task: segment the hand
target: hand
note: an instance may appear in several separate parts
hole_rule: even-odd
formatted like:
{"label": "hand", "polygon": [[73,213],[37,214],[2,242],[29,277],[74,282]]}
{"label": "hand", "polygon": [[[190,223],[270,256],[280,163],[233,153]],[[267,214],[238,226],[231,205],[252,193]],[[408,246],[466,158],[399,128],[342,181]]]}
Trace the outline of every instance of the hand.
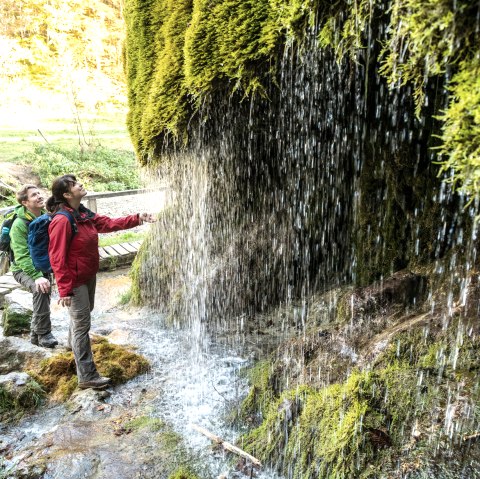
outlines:
{"label": "hand", "polygon": [[71,296],[66,296],[68,297],[59,298],[58,303],[60,305],[63,307],[69,307],[71,306],[72,298]]}
{"label": "hand", "polygon": [[46,293],[48,293],[51,287],[50,282],[47,278],[43,277],[41,277],[35,280],[36,288],[37,292]]}
{"label": "hand", "polygon": [[153,214],[144,212],[139,214],[139,218],[141,223],[145,222],[152,223],[157,221]]}

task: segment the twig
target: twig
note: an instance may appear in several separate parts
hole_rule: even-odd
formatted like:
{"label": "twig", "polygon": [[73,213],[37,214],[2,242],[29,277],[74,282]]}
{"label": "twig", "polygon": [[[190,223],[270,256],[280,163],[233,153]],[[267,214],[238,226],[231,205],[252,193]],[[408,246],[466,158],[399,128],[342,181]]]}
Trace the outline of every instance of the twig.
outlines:
{"label": "twig", "polygon": [[47,144],[51,144],[49,142],[43,134],[40,129],[37,129],[37,130],[42,137],[45,141]]}
{"label": "twig", "polygon": [[211,433],[205,429],[197,425],[193,424],[192,423],[191,427],[202,434],[223,447],[223,448],[240,456],[248,460],[253,464],[261,468],[261,462],[257,459],[239,448],[223,440],[219,437]]}

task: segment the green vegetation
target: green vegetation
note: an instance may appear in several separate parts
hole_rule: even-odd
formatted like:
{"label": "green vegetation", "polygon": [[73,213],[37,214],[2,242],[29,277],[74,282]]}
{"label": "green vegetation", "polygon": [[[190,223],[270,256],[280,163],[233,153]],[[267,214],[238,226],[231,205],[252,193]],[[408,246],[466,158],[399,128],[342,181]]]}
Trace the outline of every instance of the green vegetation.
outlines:
{"label": "green vegetation", "polygon": [[128,231],[126,232],[107,236],[103,235],[99,236],[99,246],[103,247],[121,243],[126,242],[132,242],[142,240],[145,238],[146,232],[136,232]]}
{"label": "green vegetation", "polygon": [[175,472],[169,475],[168,479],[199,479],[199,476],[198,476],[188,468],[182,466]]}
{"label": "green vegetation", "polygon": [[33,380],[29,380],[23,387],[12,388],[5,384],[0,385],[0,419],[3,421],[10,419],[21,417],[24,413],[37,407],[41,404],[45,397],[45,392],[38,383]]}
{"label": "green vegetation", "polygon": [[[252,391],[242,405],[244,419],[260,413],[263,422],[243,437],[240,445],[262,461],[278,465],[285,474],[289,471],[297,478],[308,479],[312,478],[373,477],[385,477],[402,467],[421,475],[443,467],[453,473],[466,465],[457,464],[453,457],[461,456],[463,438],[476,433],[480,424],[480,411],[474,406],[480,398],[478,370],[480,364],[478,336],[467,322],[457,319],[446,328],[432,326],[428,332],[419,327],[396,335],[385,350],[370,367],[364,370],[354,369],[344,381],[324,386],[301,386],[276,392],[272,386],[280,384],[275,376],[276,364],[260,365],[254,369],[270,374],[252,374]],[[449,444],[450,451],[436,453],[431,444]],[[449,417],[448,409],[453,403],[457,411],[471,411],[471,414],[460,414]],[[479,465],[472,459],[472,470]]]}
{"label": "green vegetation", "polygon": [[32,314],[32,312],[22,307],[8,305],[2,312],[2,324],[4,335],[7,336],[18,335],[22,333],[30,331],[30,325]]}
{"label": "green vegetation", "polygon": [[101,146],[83,151],[77,148],[64,148],[46,145],[35,147],[34,151],[24,156],[21,163],[32,167],[32,172],[39,176],[41,185],[47,188],[51,186],[53,180],[60,175],[73,172],[86,188],[96,191],[112,191],[138,188],[140,184],[134,156],[131,152],[123,150],[111,150]]}
{"label": "green vegetation", "polygon": [[[134,377],[147,371],[149,367],[147,359],[140,355],[130,351],[123,347],[109,343],[105,338],[95,337],[92,340],[92,348],[94,359],[100,374],[111,378],[112,384],[116,385],[125,382]],[[72,351],[58,354],[41,362],[37,367],[33,367],[29,373],[51,396],[54,400],[65,401],[70,397],[78,384],[74,358]]]}
{"label": "green vegetation", "polygon": [[165,423],[160,419],[147,416],[142,416],[134,419],[130,421],[123,425],[124,428],[127,433],[134,431],[137,431],[141,429],[147,429],[153,432],[156,432],[165,429]]}
{"label": "green vegetation", "polygon": [[359,50],[365,47],[372,22],[387,22],[387,36],[375,40],[384,43],[376,62],[377,74],[386,78],[391,88],[412,84],[417,116],[422,111],[428,80],[450,71],[454,71],[450,104],[442,119],[445,123],[442,138],[443,146],[439,160],[443,162],[443,170],[454,170],[453,183],[472,195],[478,192],[478,116],[478,63],[475,59],[478,41],[476,4],[467,2],[455,4],[448,0],[402,0],[393,3],[386,15],[383,1],[335,2],[297,0],[293,2],[260,0],[256,2],[236,0],[190,1],[151,0],[147,3],[136,0],[126,2],[127,38],[126,53],[130,111],[128,125],[137,154],[144,163],[149,162],[158,143],[165,134],[183,142],[187,140],[187,121],[212,92],[222,88],[226,96],[239,89],[244,95],[263,94],[265,84],[275,78],[281,45],[300,44],[307,30],[316,20],[320,26],[318,41],[319,48],[333,48],[339,60],[348,54],[355,61]]}

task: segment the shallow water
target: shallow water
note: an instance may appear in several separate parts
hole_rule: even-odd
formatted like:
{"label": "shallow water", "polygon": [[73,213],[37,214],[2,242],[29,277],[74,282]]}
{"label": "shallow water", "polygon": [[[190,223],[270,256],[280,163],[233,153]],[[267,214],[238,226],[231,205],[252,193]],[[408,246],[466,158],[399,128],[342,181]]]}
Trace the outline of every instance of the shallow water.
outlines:
{"label": "shallow water", "polygon": [[[99,421],[108,420],[122,415],[126,411],[133,417],[147,415],[164,420],[183,437],[188,448],[201,458],[202,464],[208,472],[205,477],[215,477],[236,478],[247,477],[234,470],[239,458],[217,451],[213,452],[211,441],[191,427],[193,423],[233,444],[241,433],[227,424],[226,415],[249,390],[246,381],[238,375],[242,367],[249,365],[254,353],[233,340],[234,347],[209,338],[203,331],[201,339],[196,331],[173,329],[165,326],[163,316],[146,310],[117,307],[118,299],[129,283],[127,271],[99,274],[96,302],[92,323],[92,333],[106,335],[112,342],[130,346],[148,358],[152,366],[150,371],[125,384],[114,388],[111,395],[104,401],[108,406],[99,413],[94,406],[91,412],[84,411],[76,412],[62,404],[39,409],[37,413],[24,419],[15,426],[4,426],[0,432],[0,447],[9,447],[13,453],[4,464],[8,467],[22,465],[24,457],[28,458],[32,451],[49,443],[48,434],[54,434],[78,420],[94,434]],[[68,320],[65,310],[53,306],[53,328],[61,344],[66,339]],[[48,472],[40,477],[44,479],[59,478],[66,467],[65,456],[60,455],[49,462]],[[256,477],[263,479],[278,478],[271,470],[261,470]],[[72,477],[108,477],[89,472],[79,475],[72,472]]]}

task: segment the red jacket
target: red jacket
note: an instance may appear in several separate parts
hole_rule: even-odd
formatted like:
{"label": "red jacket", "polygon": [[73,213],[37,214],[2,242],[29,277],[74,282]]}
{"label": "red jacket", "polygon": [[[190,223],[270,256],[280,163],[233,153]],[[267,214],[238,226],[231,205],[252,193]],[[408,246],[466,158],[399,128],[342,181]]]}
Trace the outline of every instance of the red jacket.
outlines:
{"label": "red jacket", "polygon": [[49,226],[49,256],[52,269],[55,275],[60,297],[73,296],[73,288],[85,284],[97,274],[99,266],[98,233],[105,233],[132,228],[140,224],[138,214],[114,219],[91,212],[81,206],[78,213],[69,208],[65,208],[74,216],[78,231],[73,237],[72,227],[68,218],[63,215],[55,215]]}

